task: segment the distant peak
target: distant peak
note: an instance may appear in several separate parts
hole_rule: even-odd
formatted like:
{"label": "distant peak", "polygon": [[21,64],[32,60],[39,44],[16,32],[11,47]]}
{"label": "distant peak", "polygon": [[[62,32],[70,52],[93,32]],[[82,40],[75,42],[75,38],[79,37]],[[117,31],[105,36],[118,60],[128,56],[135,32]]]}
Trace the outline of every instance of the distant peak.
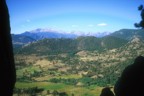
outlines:
{"label": "distant peak", "polygon": [[30,31],[28,31],[32,33],[45,32],[59,32],[53,29],[47,29],[49,28],[45,29],[47,28],[43,29],[45,28],[41,29],[43,28],[39,28],[35,29]]}

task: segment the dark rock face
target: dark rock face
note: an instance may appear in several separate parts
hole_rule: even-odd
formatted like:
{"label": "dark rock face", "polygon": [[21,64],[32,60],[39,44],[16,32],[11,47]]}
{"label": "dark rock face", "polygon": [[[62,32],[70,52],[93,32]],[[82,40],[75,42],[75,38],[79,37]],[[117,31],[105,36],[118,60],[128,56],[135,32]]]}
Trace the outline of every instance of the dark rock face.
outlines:
{"label": "dark rock face", "polygon": [[110,87],[107,87],[103,88],[101,93],[100,96],[114,96],[113,92],[111,91]]}
{"label": "dark rock face", "polygon": [[12,42],[10,33],[10,29],[9,14],[8,9],[6,4],[6,0],[0,0],[0,46],[1,44],[0,49],[0,77],[1,75],[0,82],[0,91],[1,89],[0,95],[3,96],[12,96],[13,92],[13,90],[15,83],[16,79],[16,75],[14,61],[13,53]]}
{"label": "dark rock face", "polygon": [[140,56],[138,56],[135,60],[133,64],[126,67],[123,72],[121,76],[115,85],[114,91],[116,95],[117,96],[140,96],[140,94],[143,94],[144,78],[144,57]]}

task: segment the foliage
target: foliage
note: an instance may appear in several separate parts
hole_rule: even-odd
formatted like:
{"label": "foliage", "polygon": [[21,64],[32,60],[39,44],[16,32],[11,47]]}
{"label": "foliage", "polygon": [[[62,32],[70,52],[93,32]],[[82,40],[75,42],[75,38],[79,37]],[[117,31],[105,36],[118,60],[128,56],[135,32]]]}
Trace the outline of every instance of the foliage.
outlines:
{"label": "foliage", "polygon": [[134,27],[141,28],[143,29],[144,27],[144,10],[143,5],[140,5],[138,8],[139,11],[141,11],[141,14],[140,15],[142,20],[138,23],[133,24],[136,26]]}
{"label": "foliage", "polygon": [[43,88],[33,87],[31,88],[25,88],[21,89],[17,88],[14,89],[14,93],[21,94],[19,93],[24,93],[31,94],[33,96],[37,93],[39,93],[43,91],[44,89]]}
{"label": "foliage", "polygon": [[62,78],[56,79],[58,78],[53,78],[49,80],[50,82],[57,83],[62,83],[72,85],[76,85],[78,81],[78,80],[73,78],[67,79]]}
{"label": "foliage", "polygon": [[[89,37],[79,37],[75,39],[62,38],[58,38],[46,39],[41,40],[28,44],[24,46],[20,49],[17,49],[17,53],[15,54],[36,54],[41,56],[42,55],[52,55],[54,56],[61,53],[70,53],[68,54],[72,56],[77,52],[82,50],[95,51],[93,50],[102,51],[105,49],[110,49],[117,48],[121,46],[126,43],[125,41],[118,38],[115,38],[111,36],[109,37],[102,38],[98,38],[91,36],[87,36]],[[113,43],[107,44],[107,40],[108,41]]]}

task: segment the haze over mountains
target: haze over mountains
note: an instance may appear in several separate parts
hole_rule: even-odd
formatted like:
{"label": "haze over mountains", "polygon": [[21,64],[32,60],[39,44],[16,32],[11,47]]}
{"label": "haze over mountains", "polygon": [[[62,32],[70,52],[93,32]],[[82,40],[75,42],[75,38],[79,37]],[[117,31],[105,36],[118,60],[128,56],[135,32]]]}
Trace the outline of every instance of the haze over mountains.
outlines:
{"label": "haze over mountains", "polygon": [[[67,33],[62,33],[55,31],[51,30],[35,29],[37,30],[27,31],[26,32],[19,34],[12,34],[12,38],[14,46],[15,47],[21,46],[26,44],[32,42],[40,40],[47,38],[67,38],[74,39],[80,37],[93,36],[100,39],[101,38],[115,38],[113,37],[125,40],[129,40],[128,41],[133,39],[134,36],[135,38],[135,36],[140,38],[143,39],[144,39],[144,30],[142,29],[123,29],[110,33],[111,32],[107,32],[92,34],[83,34]],[[109,39],[108,41],[110,42]]]}
{"label": "haze over mountains", "polygon": [[88,32],[90,33],[76,32],[72,32],[70,33],[59,31],[48,29],[41,29],[39,28],[34,30],[28,31],[23,32],[25,33],[18,34],[14,34],[12,35],[23,36],[27,36],[32,38],[36,40],[40,40],[46,38],[75,38],[81,36],[89,36],[102,37],[110,34],[110,32],[104,32],[92,33]]}

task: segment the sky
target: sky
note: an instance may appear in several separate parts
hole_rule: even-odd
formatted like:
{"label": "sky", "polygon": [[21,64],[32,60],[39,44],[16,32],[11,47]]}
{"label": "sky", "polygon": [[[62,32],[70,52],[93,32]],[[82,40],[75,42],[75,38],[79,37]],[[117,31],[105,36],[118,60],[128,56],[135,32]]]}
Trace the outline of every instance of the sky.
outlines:
{"label": "sky", "polygon": [[24,32],[27,31],[36,30],[34,29],[40,28],[44,30],[47,30],[59,32],[72,33],[82,34],[87,33],[108,32],[112,32],[117,31],[121,29],[135,29],[134,24],[134,23],[138,23],[141,19],[140,15],[140,11],[138,11],[138,6],[142,4],[144,4],[144,0],[7,0],[7,4],[9,9],[10,17],[11,29],[11,33],[15,34],[19,34]]}

